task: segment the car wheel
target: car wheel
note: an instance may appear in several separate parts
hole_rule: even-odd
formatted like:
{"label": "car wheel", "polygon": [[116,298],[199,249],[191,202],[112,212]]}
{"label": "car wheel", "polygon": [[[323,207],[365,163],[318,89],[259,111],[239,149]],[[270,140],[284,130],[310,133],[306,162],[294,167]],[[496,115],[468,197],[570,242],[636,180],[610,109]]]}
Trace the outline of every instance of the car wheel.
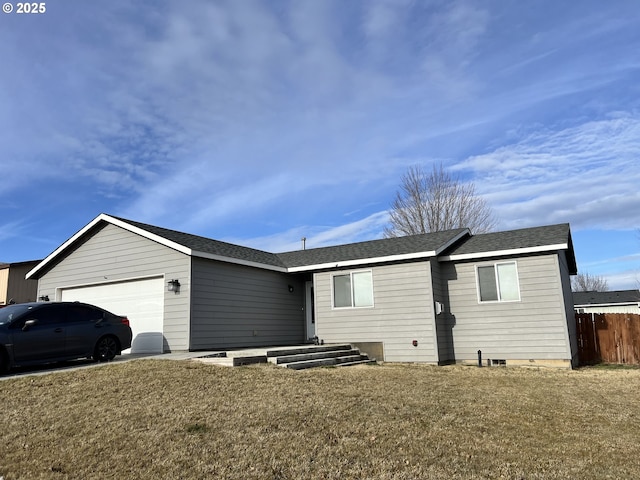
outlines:
{"label": "car wheel", "polygon": [[106,336],[99,339],[95,347],[94,354],[94,360],[101,362],[105,362],[113,360],[116,355],[119,351],[118,341],[112,336]]}

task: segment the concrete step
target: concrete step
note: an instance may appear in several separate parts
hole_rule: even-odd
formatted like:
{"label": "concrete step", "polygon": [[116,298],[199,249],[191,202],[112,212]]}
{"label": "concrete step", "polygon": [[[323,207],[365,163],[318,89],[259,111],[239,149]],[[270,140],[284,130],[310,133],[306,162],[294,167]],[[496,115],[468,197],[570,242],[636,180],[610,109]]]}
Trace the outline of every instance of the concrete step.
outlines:
{"label": "concrete step", "polygon": [[202,357],[194,359],[203,363],[218,365],[223,366],[231,366],[233,367],[247,365],[261,363],[267,363],[267,357],[264,355],[258,355],[254,356],[244,356],[222,357]]}
{"label": "concrete step", "polygon": [[338,350],[351,350],[352,346],[349,344],[336,344],[334,345],[306,346],[287,348],[275,349],[267,351],[267,358],[293,355],[326,352]]}
{"label": "concrete step", "polygon": [[[362,360],[351,362],[337,364],[336,367],[346,367],[358,365],[376,365],[378,361],[370,359],[367,357],[367,358]],[[362,355],[365,356],[367,355]]]}
{"label": "concrete step", "polygon": [[360,354],[359,350],[355,349],[344,350],[340,349],[341,350],[330,350],[318,352],[314,352],[293,354],[274,357],[269,357],[269,362],[279,365],[289,363],[326,358],[331,358],[352,355],[358,355]]}
{"label": "concrete step", "polygon": [[255,364],[260,363],[267,363],[267,357],[263,355],[256,355],[254,356],[242,356],[232,357],[233,362],[233,366],[239,366]]}
{"label": "concrete step", "polygon": [[211,364],[220,366],[224,366],[233,367],[234,365],[234,358],[218,357],[199,357],[192,360],[207,364]]}
{"label": "concrete step", "polygon": [[238,366],[270,362],[277,365],[297,370],[322,366],[347,366],[368,363],[376,363],[349,344],[334,344],[317,346],[313,345],[267,348],[254,348],[210,353],[194,359],[200,362],[224,366]]}
{"label": "concrete step", "polygon": [[320,358],[312,360],[308,360],[293,362],[282,364],[284,367],[296,370],[325,366],[337,366],[343,364],[356,364],[353,362],[361,362],[369,359],[364,355],[356,354],[358,355],[349,355],[340,357]]}

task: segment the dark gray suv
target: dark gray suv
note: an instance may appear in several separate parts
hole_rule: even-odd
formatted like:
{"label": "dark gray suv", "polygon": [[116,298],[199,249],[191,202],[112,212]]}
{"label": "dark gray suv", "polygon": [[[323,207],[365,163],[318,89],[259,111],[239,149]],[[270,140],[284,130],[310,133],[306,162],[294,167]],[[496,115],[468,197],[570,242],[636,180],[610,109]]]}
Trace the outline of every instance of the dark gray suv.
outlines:
{"label": "dark gray suv", "polygon": [[109,361],[131,346],[132,332],[127,317],[119,316],[92,305],[76,302],[39,302],[9,305],[0,309],[0,373],[8,371],[12,367],[38,364],[82,358],[92,358],[98,361]]}

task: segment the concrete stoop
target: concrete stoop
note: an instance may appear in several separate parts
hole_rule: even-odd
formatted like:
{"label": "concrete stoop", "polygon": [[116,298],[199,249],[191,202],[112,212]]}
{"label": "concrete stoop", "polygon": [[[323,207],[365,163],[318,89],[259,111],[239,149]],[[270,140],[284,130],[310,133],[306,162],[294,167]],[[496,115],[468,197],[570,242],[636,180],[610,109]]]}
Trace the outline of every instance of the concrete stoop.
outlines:
{"label": "concrete stoop", "polygon": [[337,345],[317,345],[289,347],[280,347],[222,352],[197,358],[198,361],[224,366],[238,366],[268,362],[279,366],[297,370],[323,366],[349,366],[363,364],[371,364],[376,362],[349,344],[341,344]]}
{"label": "concrete stoop", "polygon": [[348,344],[330,345],[301,347],[297,349],[279,350],[272,350],[267,352],[268,361],[277,365],[296,370],[325,366],[348,366],[360,364],[375,363],[357,349]]}

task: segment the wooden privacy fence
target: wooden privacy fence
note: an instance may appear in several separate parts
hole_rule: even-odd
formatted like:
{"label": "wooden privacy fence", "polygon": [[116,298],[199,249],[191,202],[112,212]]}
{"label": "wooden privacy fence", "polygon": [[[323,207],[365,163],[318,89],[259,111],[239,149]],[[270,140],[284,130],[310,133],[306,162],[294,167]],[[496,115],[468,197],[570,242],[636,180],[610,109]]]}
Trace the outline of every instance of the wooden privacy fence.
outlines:
{"label": "wooden privacy fence", "polygon": [[608,363],[631,364],[640,364],[640,315],[636,314],[614,313],[599,314],[595,313],[579,313],[575,314],[578,342],[578,351],[580,364],[590,364],[603,362]]}

